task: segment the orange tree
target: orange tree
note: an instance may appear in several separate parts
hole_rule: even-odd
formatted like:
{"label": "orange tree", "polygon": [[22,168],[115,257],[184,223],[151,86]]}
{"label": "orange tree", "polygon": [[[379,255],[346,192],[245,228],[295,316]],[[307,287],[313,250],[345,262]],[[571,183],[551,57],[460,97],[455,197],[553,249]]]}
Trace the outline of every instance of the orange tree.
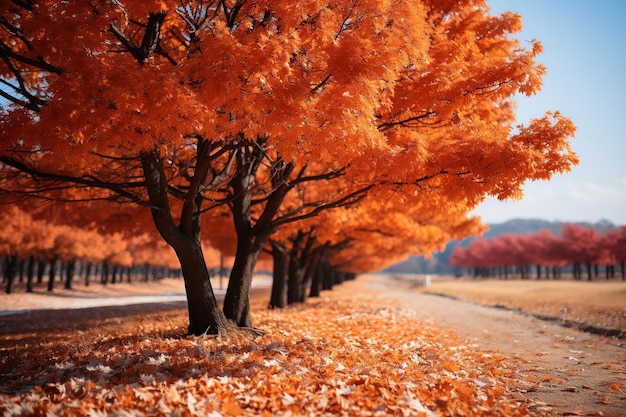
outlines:
{"label": "orange tree", "polygon": [[[371,0],[304,1],[296,4],[266,0],[123,1],[61,2],[41,0],[3,3],[0,37],[2,96],[12,104],[3,107],[0,189],[12,197],[41,197],[49,200],[87,202],[130,211],[136,225],[149,214],[157,229],[178,256],[186,283],[191,333],[217,332],[230,326],[229,318],[240,325],[249,325],[246,293],[250,284],[244,273],[231,277],[224,313],[219,309],[209,279],[201,244],[201,216],[214,201],[229,204],[237,232],[241,271],[250,270],[263,243],[286,219],[277,208],[299,182],[344,175],[349,185],[335,201],[325,200],[319,204],[329,208],[378,186],[432,203],[423,206],[428,210],[446,211],[451,207],[472,208],[490,194],[500,198],[519,197],[524,180],[547,179],[577,162],[567,143],[574,131],[573,123],[556,112],[522,126],[515,126],[513,96],[517,93],[532,94],[540,88],[544,68],[534,61],[542,46],[535,42],[526,50],[511,35],[521,28],[521,17],[511,13],[492,17],[483,0],[382,2]],[[289,222],[320,212],[310,205],[289,217]],[[305,169],[312,160],[325,168],[318,177],[310,176]]]}

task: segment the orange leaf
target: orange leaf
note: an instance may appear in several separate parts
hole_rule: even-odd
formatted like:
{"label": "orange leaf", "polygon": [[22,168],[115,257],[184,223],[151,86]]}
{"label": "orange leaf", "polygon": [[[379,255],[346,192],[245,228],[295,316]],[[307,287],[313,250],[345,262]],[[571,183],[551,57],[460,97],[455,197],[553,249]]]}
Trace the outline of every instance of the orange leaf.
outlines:
{"label": "orange leaf", "polygon": [[234,399],[230,398],[227,398],[222,404],[222,411],[223,411],[228,414],[234,416],[239,416],[243,413],[243,409],[238,405]]}
{"label": "orange leaf", "polygon": [[610,392],[619,392],[621,389],[621,383],[612,383],[614,384],[610,384],[608,388]]}

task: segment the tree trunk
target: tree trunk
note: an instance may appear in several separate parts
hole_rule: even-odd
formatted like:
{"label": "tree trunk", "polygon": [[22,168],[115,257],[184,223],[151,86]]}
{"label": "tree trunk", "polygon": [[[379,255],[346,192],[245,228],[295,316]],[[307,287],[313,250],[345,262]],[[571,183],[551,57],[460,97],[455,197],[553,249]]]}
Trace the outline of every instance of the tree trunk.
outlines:
{"label": "tree trunk", "polygon": [[26,265],[27,259],[21,259],[19,263],[19,282],[20,284],[24,282],[25,267]]}
{"label": "tree trunk", "polygon": [[7,255],[6,258],[5,272],[6,286],[5,290],[8,295],[12,292],[12,286],[17,270],[17,255]]}
{"label": "tree trunk", "polygon": [[65,289],[72,289],[72,283],[74,274],[75,266],[75,260],[69,260],[67,263],[66,268],[66,272]]}
{"label": "tree trunk", "polygon": [[34,270],[36,260],[34,256],[32,255],[28,258],[27,275],[26,292],[31,293],[33,292],[33,288]]}
{"label": "tree trunk", "polygon": [[287,256],[285,247],[281,244],[277,242],[271,242],[272,246],[273,266],[273,277],[272,290],[269,308],[284,308],[287,304]]}
{"label": "tree trunk", "polygon": [[251,321],[249,299],[249,292],[256,263],[264,244],[264,240],[250,235],[248,236],[238,236],[238,241],[236,254],[227,289],[224,302],[224,313],[227,318],[234,322],[240,327],[251,327]]}
{"label": "tree trunk", "polygon": [[323,282],[326,269],[326,265],[328,264],[328,256],[326,248],[322,248],[319,252],[317,257],[313,265],[311,266],[313,270],[313,275],[309,297],[319,297],[323,286]]}
{"label": "tree trunk", "polygon": [[42,284],[43,282],[43,277],[45,272],[46,260],[42,258],[38,258],[37,278],[36,283],[38,284]]}
{"label": "tree trunk", "polygon": [[151,213],[156,227],[162,237],[174,250],[180,262],[184,280],[188,305],[189,321],[189,334],[199,335],[205,333],[218,334],[232,326],[219,308],[212,286],[200,242],[200,215],[203,198],[202,191],[209,168],[208,143],[199,139],[197,148],[198,156],[195,172],[186,197],[183,203],[180,224],[176,224],[172,216],[168,195],[168,185],[162,161],[155,151],[140,154],[150,202]]}
{"label": "tree trunk", "polygon": [[334,280],[334,271],[333,269],[327,261],[323,266],[323,275],[322,290],[332,290],[333,287],[335,283]]}
{"label": "tree trunk", "polygon": [[297,256],[297,253],[291,252],[289,261],[288,284],[288,304],[292,304],[300,302],[300,294],[304,279],[305,272],[305,268],[302,264],[303,260]]}
{"label": "tree trunk", "polygon": [[266,157],[265,140],[259,137],[256,142],[248,142],[235,152],[236,166],[235,173],[229,181],[229,185],[232,190],[230,207],[237,236],[237,250],[229,281],[224,303],[224,311],[227,317],[235,322],[238,326],[247,327],[251,325],[249,306],[249,291],[256,262],[264,245],[275,230],[277,226],[274,222],[274,218],[278,211],[286,194],[294,186],[289,183],[289,177],[294,167],[293,163],[286,163],[279,159],[270,164],[272,190],[264,198],[265,205],[253,225],[251,210],[256,183],[256,174],[262,162]]}
{"label": "tree trunk", "polygon": [[202,251],[201,246],[190,240],[186,245],[178,245],[174,248],[179,259],[181,265],[185,286],[188,304],[189,324],[188,330],[190,334],[199,335],[207,333],[210,334],[217,334],[230,326],[226,318],[220,309],[216,298],[212,288],[208,271]]}
{"label": "tree trunk", "polygon": [[307,297],[311,292],[312,284],[314,277],[316,274],[316,267],[318,262],[319,256],[319,251],[315,251],[310,257],[306,265],[305,270],[302,286],[300,290],[299,299],[300,302],[305,302]]}
{"label": "tree trunk", "polygon": [[49,261],[50,268],[49,271],[49,277],[47,289],[48,293],[53,291],[56,268],[56,264],[57,260],[58,259],[54,258]]}
{"label": "tree trunk", "polygon": [[101,284],[105,285],[108,283],[109,277],[109,266],[107,261],[104,261],[102,265],[101,280]]}
{"label": "tree trunk", "polygon": [[92,267],[92,263],[91,262],[87,262],[87,263],[85,266],[85,271],[84,276],[85,282],[85,286],[89,286],[90,282],[90,276]]}

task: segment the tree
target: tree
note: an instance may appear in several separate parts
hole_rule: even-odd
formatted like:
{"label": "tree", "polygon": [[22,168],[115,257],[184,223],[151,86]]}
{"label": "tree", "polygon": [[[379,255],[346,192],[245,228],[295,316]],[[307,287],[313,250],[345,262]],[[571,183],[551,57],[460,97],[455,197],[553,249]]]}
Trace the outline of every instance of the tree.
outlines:
{"label": "tree", "polygon": [[[340,173],[349,185],[332,200],[321,200],[322,207],[333,208],[377,188],[419,200],[423,210],[468,212],[490,194],[503,198],[519,197],[524,180],[548,179],[555,173],[567,171],[577,160],[567,144],[575,129],[571,122],[556,112],[516,127],[511,99],[517,93],[532,94],[539,89],[544,68],[534,61],[541,48],[535,41],[527,51],[510,35],[521,29],[520,17],[511,13],[491,17],[483,0],[414,2],[405,0],[390,3],[371,0],[284,2],[238,0],[63,2],[41,0],[16,12],[17,2],[4,6],[2,42],[13,49],[3,49],[2,80],[21,87],[11,95],[13,104],[4,110],[1,123],[6,134],[0,150],[0,188],[12,204],[31,197],[103,207],[93,215],[114,212],[128,217],[116,226],[136,234],[150,217],[162,237],[174,249],[181,264],[187,292],[191,333],[218,332],[231,326],[229,319],[242,326],[249,326],[248,277],[262,246],[281,225],[322,211],[310,205],[286,217],[277,209],[301,181],[323,181]],[[206,211],[225,203],[230,207],[238,239],[237,254],[223,313],[217,305],[202,252],[201,222]],[[313,161],[323,169],[308,172]],[[270,192],[260,198],[259,189]],[[75,214],[66,220],[80,221]],[[117,227],[103,221],[102,227]]]}
{"label": "tree", "polygon": [[586,266],[588,281],[591,281],[593,276],[592,268],[594,264],[600,256],[599,245],[599,238],[597,232],[592,228],[587,228],[573,224],[567,224],[563,226],[562,237],[566,243],[568,249],[569,259],[574,263],[575,275],[579,280],[583,274],[580,268],[581,264]]}

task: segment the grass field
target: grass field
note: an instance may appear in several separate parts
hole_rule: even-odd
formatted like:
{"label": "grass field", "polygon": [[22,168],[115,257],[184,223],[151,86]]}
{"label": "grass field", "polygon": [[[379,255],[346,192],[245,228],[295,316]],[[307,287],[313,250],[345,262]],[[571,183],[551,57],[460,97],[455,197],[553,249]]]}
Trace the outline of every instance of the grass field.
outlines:
{"label": "grass field", "polygon": [[[581,323],[585,323],[609,329],[619,329],[626,333],[626,281],[596,281],[592,282],[568,280],[550,281],[524,280],[487,280],[463,278],[441,277],[432,276],[432,285],[427,287],[413,286],[417,290],[461,298],[484,304],[519,309],[533,313]],[[396,277],[410,285],[416,277]]]}

